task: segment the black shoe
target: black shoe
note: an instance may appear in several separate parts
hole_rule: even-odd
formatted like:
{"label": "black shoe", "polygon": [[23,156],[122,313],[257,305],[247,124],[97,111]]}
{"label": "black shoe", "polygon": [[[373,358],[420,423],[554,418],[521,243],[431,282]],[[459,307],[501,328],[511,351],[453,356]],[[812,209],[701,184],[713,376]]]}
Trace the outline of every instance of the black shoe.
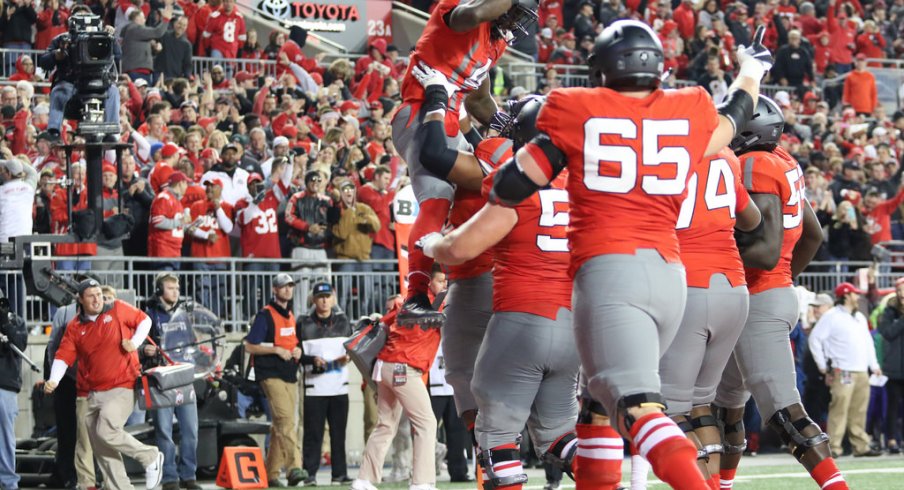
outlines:
{"label": "black shoe", "polygon": [[884,453],[883,452],[879,450],[871,448],[867,451],[863,453],[855,454],[854,453],[854,457],[875,457],[880,456]]}
{"label": "black shoe", "polygon": [[162,488],[164,490],[179,490],[180,487],[178,482],[167,482],[163,483]]}
{"label": "black shoe", "polygon": [[304,479],[303,484],[303,486],[307,487],[308,486],[317,486],[316,477],[311,475],[308,476],[308,477]]}
{"label": "black shoe", "polygon": [[308,477],[307,473],[304,469],[300,468],[293,468],[288,471],[287,476],[287,483],[289,487],[293,487],[298,486],[298,484]]}
{"label": "black shoe", "polygon": [[901,450],[899,446],[897,445],[890,445],[888,448],[888,452],[891,454],[900,454]]}
{"label": "black shoe", "polygon": [[419,325],[422,327],[431,327],[438,328],[442,326],[445,320],[445,314],[437,311],[433,308],[426,294],[423,293],[410,296],[402,306],[396,318],[396,323],[400,326],[410,326]]}
{"label": "black shoe", "polygon": [[452,477],[450,478],[450,482],[457,483],[462,483],[473,482],[474,478],[470,475],[468,474],[464,474],[466,475]]}
{"label": "black shoe", "polygon": [[346,475],[345,476],[337,477],[333,477],[331,480],[331,484],[336,485],[350,485],[354,480]]}
{"label": "black shoe", "polygon": [[188,480],[184,481],[180,481],[180,488],[188,490],[202,490],[202,487],[198,484],[196,480]]}

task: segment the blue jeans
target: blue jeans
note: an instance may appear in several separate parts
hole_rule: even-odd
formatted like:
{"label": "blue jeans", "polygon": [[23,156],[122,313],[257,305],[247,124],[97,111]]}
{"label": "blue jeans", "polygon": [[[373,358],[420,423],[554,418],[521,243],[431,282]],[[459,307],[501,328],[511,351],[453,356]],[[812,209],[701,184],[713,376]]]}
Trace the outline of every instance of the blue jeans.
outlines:
{"label": "blue jeans", "polygon": [[11,391],[0,389],[0,489],[5,490],[17,489],[20,478],[16,472],[15,450],[16,446],[15,429],[15,420],[19,410],[17,399],[17,394]]}
{"label": "blue jeans", "polygon": [[[50,96],[50,110],[48,124],[47,128],[59,131],[61,127],[64,116],[64,109],[69,100],[75,95],[76,91],[75,87],[72,83],[65,81],[60,81],[53,85]],[[104,122],[119,124],[119,116],[120,94],[118,88],[115,84],[111,84],[107,91],[107,95],[104,106]]]}
{"label": "blue jeans", "polygon": [[[214,273],[212,274],[202,274],[200,277],[200,286],[197,292],[197,299],[201,304],[209,309],[216,314],[221,317],[225,314],[224,308],[225,300],[228,291],[225,275]],[[194,264],[194,270],[199,271],[227,271],[227,265],[222,263],[212,264],[202,262]]]}
{"label": "blue jeans", "polygon": [[853,65],[849,63],[847,64],[836,63],[834,66],[835,66],[837,74],[840,75],[846,74],[852,70]]}
{"label": "blue jeans", "polygon": [[[156,410],[155,425],[156,441],[158,449],[164,453],[163,483],[196,480],[198,432],[198,419],[197,404],[193,403],[171,408],[165,408]],[[178,472],[176,462],[176,450],[172,435],[173,431],[174,416],[178,419],[180,438]]]}

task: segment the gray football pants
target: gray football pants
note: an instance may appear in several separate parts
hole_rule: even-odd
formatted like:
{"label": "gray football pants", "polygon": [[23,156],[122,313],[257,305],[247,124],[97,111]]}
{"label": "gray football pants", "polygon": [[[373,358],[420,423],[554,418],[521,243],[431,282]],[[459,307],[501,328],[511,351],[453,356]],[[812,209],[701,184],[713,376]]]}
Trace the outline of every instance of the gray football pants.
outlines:
{"label": "gray football pants", "polygon": [[635,255],[615,254],[595,256],[584,263],[575,275],[573,298],[575,336],[584,372],[588,379],[588,387],[593,398],[602,402],[609,414],[617,414],[617,401],[627,395],[647,393],[660,393],[659,360],[675,337],[683,315],[687,294],[684,266],[666,262],[656,250],[640,249]]}
{"label": "gray football pants", "polygon": [[[392,135],[394,144],[407,163],[409,175],[417,201],[421,203],[429,199],[438,198],[453,201],[454,189],[451,183],[426,169],[420,162],[420,153],[423,142],[423,110],[412,119],[412,106],[405,104],[392,120]],[[455,137],[446,137],[447,146],[456,149],[466,150],[471,147],[459,131]],[[411,118],[411,125],[407,124]]]}
{"label": "gray football pants", "polygon": [[796,372],[788,334],[798,320],[798,298],[792,287],[767,290],[750,296],[748,319],[719,384],[715,401],[717,405],[727,408],[742,408],[752,394],[764,421],[769,420],[778,410],[801,401],[796,385]]}
{"label": "gray football pants", "polygon": [[576,394],[577,374],[579,366],[572,329],[571,311],[560,308],[555,320],[527,313],[497,312],[491,318],[478,357],[471,388],[479,409],[475,428],[479,446],[484,450],[516,442],[526,423],[538,455],[544,454],[556,439],[574,429],[578,413]]}
{"label": "gray football pants", "polygon": [[493,272],[489,271],[477,277],[450,281],[445,307],[446,319],[442,333],[442,345],[445,358],[446,380],[454,389],[454,400],[459,415],[466,411],[477,409],[477,404],[471,392],[471,383],[478,354],[490,319],[493,313]]}
{"label": "gray football pants", "polygon": [[667,403],[667,412],[669,416],[687,414],[694,406],[707,405],[712,402],[724,369],[741,333],[747,318],[749,298],[746,286],[732,287],[725,274],[714,274],[710,279],[709,288],[688,288],[686,308],[678,333],[660,361],[660,374],[662,385],[662,394]]}

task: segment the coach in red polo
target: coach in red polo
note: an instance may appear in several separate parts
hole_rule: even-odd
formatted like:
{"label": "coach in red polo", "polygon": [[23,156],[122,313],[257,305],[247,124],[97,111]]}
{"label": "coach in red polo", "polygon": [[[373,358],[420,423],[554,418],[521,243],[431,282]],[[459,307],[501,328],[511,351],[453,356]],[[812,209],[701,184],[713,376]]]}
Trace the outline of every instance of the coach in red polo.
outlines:
{"label": "coach in red polo", "polygon": [[124,430],[124,425],[135,404],[134,386],[139,370],[136,347],[144,341],[151,327],[151,320],[146,314],[128,304],[118,300],[108,305],[104,304],[100,283],[89,278],[78,285],[79,314],[69,323],[54,359],[49,380],[45,382],[45,393],[52,393],[70,365],[78,361],[89,392],[86,422],[90,440],[100,468],[108,487],[129,490],[133,489],[121,459],[124,454],[138,461],[145,467],[147,490],[159,485],[162,477],[163,455],[157,448],[142,444]]}

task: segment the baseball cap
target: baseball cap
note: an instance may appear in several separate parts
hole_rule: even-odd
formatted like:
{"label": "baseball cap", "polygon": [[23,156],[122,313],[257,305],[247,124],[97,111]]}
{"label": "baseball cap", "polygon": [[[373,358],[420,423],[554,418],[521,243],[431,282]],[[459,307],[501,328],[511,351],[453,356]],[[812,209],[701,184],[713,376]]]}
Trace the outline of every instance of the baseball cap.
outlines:
{"label": "baseball cap", "polygon": [[254,172],[250,174],[248,179],[248,183],[250,183],[254,181],[263,181],[263,179],[262,175],[256,172]]}
{"label": "baseball cap", "polygon": [[275,276],[273,282],[273,286],[277,288],[283,287],[287,285],[295,285],[296,281],[287,273],[280,273]]}
{"label": "baseball cap", "polygon": [[171,142],[165,144],[161,150],[161,154],[164,158],[168,158],[179,153],[182,149],[177,145]]}
{"label": "baseball cap", "polygon": [[343,102],[342,103],[339,107],[340,112],[344,112],[347,110],[358,110],[360,106],[355,102],[350,100],[347,100]]}
{"label": "baseball cap", "polygon": [[212,179],[209,179],[204,182],[205,187],[206,186],[212,185],[216,185],[222,187],[223,187],[223,183],[221,179],[215,178]]}
{"label": "baseball cap", "polygon": [[16,159],[9,160],[0,160],[0,165],[8,171],[14,176],[18,175],[24,172],[24,167],[22,162]]}
{"label": "baseball cap", "polygon": [[274,138],[272,146],[275,148],[276,147],[281,145],[285,145],[288,146],[289,144],[289,140],[287,137],[283,136],[279,136],[275,138]]}
{"label": "baseball cap", "polygon": [[173,185],[177,184],[181,182],[190,182],[189,178],[186,175],[179,171],[175,171],[170,176],[167,181],[169,185]]}
{"label": "baseball cap", "polygon": [[541,29],[541,37],[545,38],[546,39],[550,39],[554,36],[553,35],[552,29],[548,27],[545,27]]}
{"label": "baseball cap", "polygon": [[341,190],[342,189],[349,188],[349,187],[354,188],[356,187],[354,183],[350,180],[345,180],[341,182],[339,186]]}
{"label": "baseball cap", "polygon": [[231,149],[232,150],[238,152],[238,148],[235,144],[231,143],[225,145],[222,150],[221,153],[225,153],[226,151]]}
{"label": "baseball cap", "polygon": [[810,300],[809,305],[812,306],[823,306],[830,305],[834,304],[834,302],[830,295],[825,293],[821,293],[814,296],[814,298]]}
{"label": "baseball cap", "polygon": [[111,173],[116,174],[116,169],[114,165],[108,163],[104,163],[102,167],[102,173]]}
{"label": "baseball cap", "polygon": [[369,106],[371,110],[383,109],[384,108],[382,103],[378,100],[375,100],[370,103],[370,106]]}
{"label": "baseball cap", "polygon": [[510,97],[514,98],[528,93],[525,87],[521,86],[516,86],[511,89],[509,93]]}
{"label": "baseball cap", "polygon": [[180,108],[192,107],[193,109],[197,110],[198,108],[197,104],[194,101],[190,100],[185,100],[180,104]]}
{"label": "baseball cap", "polygon": [[206,148],[201,152],[200,156],[201,158],[210,159],[214,160],[219,161],[219,156],[217,150],[213,148]]}
{"label": "baseball cap", "polygon": [[134,81],[133,84],[137,87],[144,87],[148,85],[148,83],[146,80],[142,79],[138,78],[140,79]]}
{"label": "baseball cap", "polygon": [[836,286],[834,292],[836,297],[840,297],[846,294],[851,293],[864,294],[864,292],[856,287],[851,283],[847,282],[843,282]]}
{"label": "baseball cap", "polygon": [[859,61],[866,60],[867,58],[865,54],[863,53],[859,53],[856,55],[856,59]]}
{"label": "baseball cap", "polygon": [[305,183],[309,182],[315,178],[322,178],[322,174],[320,171],[316,170],[309,170],[305,175]]}
{"label": "baseball cap", "polygon": [[82,281],[78,284],[77,289],[77,293],[80,295],[86,291],[91,288],[97,287],[101,287],[101,284],[95,279],[90,278]]}
{"label": "baseball cap", "polygon": [[321,282],[314,285],[312,289],[312,296],[329,295],[333,294],[333,288],[330,283]]}

